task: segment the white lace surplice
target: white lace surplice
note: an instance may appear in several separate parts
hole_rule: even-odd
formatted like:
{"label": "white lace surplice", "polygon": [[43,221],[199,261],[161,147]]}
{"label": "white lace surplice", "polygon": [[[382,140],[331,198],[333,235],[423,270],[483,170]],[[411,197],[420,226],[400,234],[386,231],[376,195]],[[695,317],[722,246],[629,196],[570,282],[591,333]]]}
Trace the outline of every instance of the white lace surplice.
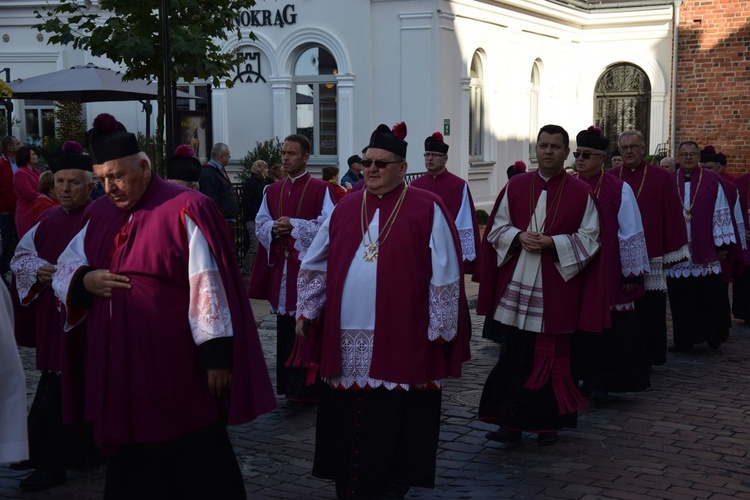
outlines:
{"label": "white lace surplice", "polygon": [[23,305],[27,305],[35,299],[46,287],[40,287],[32,298],[29,296],[32,288],[37,282],[37,271],[48,262],[40,257],[39,257],[34,240],[39,224],[37,223],[26,233],[18,244],[13,257],[10,263],[10,267],[16,280],[16,286],[20,300]]}
{"label": "white lace surplice", "polygon": [[[639,208],[632,189],[627,183],[623,183],[620,207],[618,211],[618,230],[619,252],[622,276],[631,277],[641,276],[650,271],[650,266],[648,257],[645,237]],[[634,301],[622,304],[615,304],[612,308],[618,311],[634,310]]]}
{"label": "white lace surplice", "polygon": [[468,185],[464,183],[461,207],[455,221],[460,241],[463,260],[465,262],[472,262],[476,260],[476,251],[474,233],[474,227],[472,215],[473,207],[469,200]]}
{"label": "white lace surplice", "polygon": [[[494,315],[494,319],[506,325],[533,332],[544,332],[543,313],[543,288],[541,262],[541,253],[531,253],[520,248],[520,253],[511,279],[506,286]],[[599,249],[599,223],[598,214],[593,199],[589,197],[581,225],[576,233],[568,235],[556,235],[552,236],[558,257],[555,267],[565,281],[569,281],[584,268]],[[488,240],[496,250],[498,255],[498,267],[506,264],[512,256],[510,251],[513,240],[522,231],[514,226],[509,214],[506,195],[499,204]],[[535,218],[531,219],[527,231],[536,231],[543,226],[546,215],[547,190],[543,190],[539,198],[535,210]]]}
{"label": "white lace surplice", "polygon": [[[712,218],[712,233],[713,243],[716,247],[736,242],[729,204],[721,185],[719,183]],[[719,260],[703,264],[693,263],[691,259],[681,262],[666,270],[666,276],[673,278],[708,276],[721,273],[721,266]],[[689,209],[691,204],[691,182],[685,182],[683,202],[685,211]],[[691,222],[685,220],[689,247],[692,248],[692,233]]]}
{"label": "white lace surplice", "polygon": [[[369,263],[363,258],[366,248],[363,241],[357,250],[348,270],[341,299],[341,375],[325,379],[331,386],[347,388],[355,386],[362,388],[384,387],[390,390],[397,388],[409,390],[409,384],[402,384],[371,378],[369,374],[373,351],[375,322],[378,259]],[[436,204],[432,228],[431,248],[432,278],[429,286],[430,308],[430,324],[426,333],[431,342],[439,338],[449,342],[456,336],[458,321],[458,302],[461,274],[458,258],[448,224],[440,209]],[[325,303],[326,270],[329,240],[328,220],[321,227],[303,262],[298,281],[297,317],[317,318]],[[371,238],[376,241],[379,233],[379,210],[377,210],[369,227]],[[431,381],[440,387],[441,381]]]}

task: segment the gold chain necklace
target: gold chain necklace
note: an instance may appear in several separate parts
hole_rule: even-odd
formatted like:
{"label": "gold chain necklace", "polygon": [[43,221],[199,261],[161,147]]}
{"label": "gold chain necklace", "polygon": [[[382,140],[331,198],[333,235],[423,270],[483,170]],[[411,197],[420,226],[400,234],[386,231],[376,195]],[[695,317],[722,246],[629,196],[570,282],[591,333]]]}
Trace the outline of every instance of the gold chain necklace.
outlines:
{"label": "gold chain necklace", "polygon": [[[648,169],[648,163],[646,163],[644,167],[644,170],[642,179],[638,190],[635,195],[636,201],[639,197],[643,189]],[[619,176],[622,181],[623,179],[623,174],[622,176],[623,169],[626,167],[622,166],[620,168]]]}
{"label": "gold chain necklace", "polygon": [[370,234],[366,208],[367,190],[363,195],[363,199],[361,207],[361,226],[363,238],[363,243],[366,248],[363,257],[365,261],[372,262],[376,260],[378,256],[378,250],[379,246],[383,245],[388,237],[395,222],[396,217],[400,209],[406,193],[408,185],[404,184],[402,191],[393,210],[383,226],[382,231],[379,229],[378,238],[373,242]]}
{"label": "gold chain necklace", "polygon": [[[534,175],[532,179],[530,194],[530,215],[536,228],[539,233],[544,234],[546,230],[550,230],[553,226],[556,219],[561,200],[561,196],[568,174],[565,174],[560,186],[552,200],[549,206],[546,210],[545,219],[540,230],[537,221],[535,211],[538,200],[535,200],[535,184],[537,175]],[[554,205],[555,209],[551,223],[547,228],[547,223],[550,212]]]}
{"label": "gold chain necklace", "polygon": [[[698,166],[699,172],[700,170],[699,179],[696,188],[694,191],[691,202],[689,208],[685,209],[684,206],[684,182],[683,185],[683,189],[681,195],[682,204],[683,204],[684,217],[687,222],[689,222],[692,220],[692,216],[691,212],[697,199],[697,195],[701,184],[703,172],[702,168]],[[679,175],[675,175],[677,185],[678,193],[680,192],[680,188]]]}
{"label": "gold chain necklace", "polygon": [[[282,186],[280,193],[278,209],[278,217],[283,216],[283,199],[285,195],[285,191],[286,185],[290,181],[289,177],[286,177]],[[295,218],[299,218],[300,212],[307,188],[313,176],[309,175],[302,192],[297,208]],[[288,259],[290,255],[286,238],[282,238],[280,241],[284,254],[285,258]]]}
{"label": "gold chain necklace", "polygon": [[[595,188],[594,189],[594,193],[596,198],[598,199],[601,188],[603,182],[604,174],[604,170],[601,170],[600,173],[599,179]],[[576,178],[581,178],[582,176],[577,172],[574,174]]]}

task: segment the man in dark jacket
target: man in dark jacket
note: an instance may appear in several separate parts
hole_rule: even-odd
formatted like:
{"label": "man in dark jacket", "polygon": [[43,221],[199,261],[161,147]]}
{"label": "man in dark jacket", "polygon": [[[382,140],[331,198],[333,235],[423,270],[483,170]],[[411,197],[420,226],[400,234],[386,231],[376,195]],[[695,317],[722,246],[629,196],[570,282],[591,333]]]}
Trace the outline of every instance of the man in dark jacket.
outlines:
{"label": "man in dark jacket", "polygon": [[234,228],[239,212],[239,199],[233,188],[225,168],[231,158],[229,147],[223,143],[216,143],[211,150],[211,159],[201,170],[199,181],[199,188],[201,192],[214,200],[226,221],[230,237],[234,239]]}

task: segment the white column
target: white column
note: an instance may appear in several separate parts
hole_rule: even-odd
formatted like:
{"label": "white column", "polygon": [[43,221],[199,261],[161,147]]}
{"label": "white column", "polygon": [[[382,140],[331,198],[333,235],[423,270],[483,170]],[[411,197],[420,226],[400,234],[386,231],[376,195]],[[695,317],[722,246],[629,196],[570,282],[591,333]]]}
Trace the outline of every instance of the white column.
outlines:
{"label": "white column", "polygon": [[649,127],[650,133],[649,141],[650,151],[647,153],[655,153],[656,149],[658,145],[665,142],[665,112],[666,92],[652,92],[651,95],[650,122]]}
{"label": "white column", "polygon": [[273,99],[273,132],[275,136],[282,140],[293,131],[292,117],[293,113],[292,90],[292,80],[291,76],[274,76],[269,78],[272,87]]}
{"label": "white column", "polygon": [[341,172],[345,172],[346,160],[353,154],[359,153],[364,144],[354,144],[353,130],[354,126],[354,75],[339,75],[337,78],[337,84],[338,142],[338,164]]}

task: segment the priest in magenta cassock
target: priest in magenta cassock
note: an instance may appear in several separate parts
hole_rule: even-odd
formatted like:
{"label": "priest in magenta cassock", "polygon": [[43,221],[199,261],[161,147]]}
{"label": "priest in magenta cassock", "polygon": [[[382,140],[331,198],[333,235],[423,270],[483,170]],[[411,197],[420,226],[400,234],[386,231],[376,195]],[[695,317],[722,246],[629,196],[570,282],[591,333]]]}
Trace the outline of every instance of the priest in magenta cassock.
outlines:
{"label": "priest in magenta cassock", "polygon": [[297,302],[297,278],[301,261],[305,256],[321,225],[331,212],[335,204],[329,183],[313,177],[307,170],[306,165],[310,157],[311,145],[307,137],[296,133],[285,138],[282,148],[282,165],[287,176],[284,180],[270,184],[267,188],[255,220],[255,230],[260,244],[249,284],[249,294],[252,298],[269,300],[272,313],[277,315],[276,393],[286,397],[285,405],[291,408],[297,408],[307,403],[317,401],[318,385],[305,385],[305,369],[286,365],[293,350],[295,339],[295,310]]}
{"label": "priest in magenta cassock", "polygon": [[727,327],[732,328],[731,310],[729,292],[729,284],[735,282],[733,289],[737,288],[736,279],[742,274],[744,258],[743,254],[747,247],[745,239],[746,227],[745,223],[746,213],[742,209],[737,185],[735,183],[735,178],[728,174],[724,175],[721,163],[722,153],[717,153],[713,145],[708,145],[700,151],[700,167],[717,172],[721,178],[722,187],[730,208],[735,235],[738,244],[730,246],[726,257],[720,261],[722,269],[722,274],[724,285],[724,295],[722,299],[724,303],[724,314]]}
{"label": "priest in magenta cassock", "polygon": [[88,136],[94,173],[101,181],[107,195],[92,202],[83,214],[83,227],[60,256],[52,287],[65,308],[66,330],[87,318],[87,349],[85,417],[94,424],[95,441],[109,458],[105,486],[105,498],[246,498],[242,477],[225,426],[245,423],[274,408],[275,403],[254,320],[224,219],[212,201],[198,192],[162,180],[152,173],[150,160],[140,149],[136,138],[110,115],[98,115]]}
{"label": "priest in magenta cassock", "polygon": [[578,379],[585,381],[581,390],[599,403],[607,402],[608,392],[633,392],[642,391],[650,387],[649,362],[637,324],[634,309],[634,300],[644,296],[644,274],[649,271],[649,262],[640,212],[633,192],[629,185],[614,176],[606,174],[603,168],[610,140],[602,135],[601,129],[593,126],[578,133],[576,139],[575,165],[578,178],[589,184],[597,200],[603,224],[602,239],[609,250],[605,257],[612,327],[601,333],[580,332],[577,336],[578,356],[580,361]]}
{"label": "priest in magenta cassock", "polygon": [[441,198],[452,216],[456,226],[461,244],[465,274],[472,274],[477,261],[477,250],[479,246],[479,230],[473,201],[467,181],[448,171],[447,166],[449,145],[444,142],[443,134],[436,132],[425,139],[424,146],[425,150],[424,156],[427,173],[421,176],[410,183],[410,187],[415,187],[433,192]]}
{"label": "priest in magenta cassock", "polygon": [[743,270],[739,277],[736,277],[733,283],[732,306],[732,313],[735,318],[743,320],[747,323],[750,321],[750,247],[747,243],[750,225],[750,173],[735,178],[734,182],[738,189],[738,196],[741,208],[741,213],[745,224],[746,234],[740,234],[740,238],[746,241],[743,252]]}
{"label": "priest in magenta cassock", "polygon": [[646,145],[642,134],[635,130],[626,130],[619,135],[619,148],[623,164],[607,172],[617,176],[631,187],[635,195],[641,214],[648,252],[650,272],[646,274],[645,281],[646,294],[635,302],[635,308],[638,325],[645,342],[645,347],[651,365],[661,365],[666,363],[667,349],[666,294],[667,288],[664,270],[673,265],[689,258],[686,232],[681,214],[680,201],[669,171],[645,161]]}
{"label": "priest in magenta cassock", "polygon": [[[49,166],[55,177],[55,193],[60,205],[45,211],[20,241],[11,262],[22,305],[36,304],[36,368],[42,372],[29,416],[30,467],[36,467],[35,471],[20,483],[21,489],[29,491],[46,489],[65,482],[67,469],[84,462],[93,445],[90,427],[83,422],[83,396],[86,331],[85,322],[63,334],[64,320],[60,312],[51,284],[58,258],[71,240],[80,230],[84,211],[90,202],[90,194],[93,188],[93,177],[91,161],[77,142],[67,141],[58,152],[49,158]],[[68,397],[63,401],[63,387]]]}
{"label": "priest in magenta cassock", "polygon": [[669,348],[673,352],[692,352],[693,345],[705,342],[714,349],[727,340],[729,331],[726,315],[726,295],[722,278],[721,261],[726,258],[731,245],[738,244],[729,203],[722,186],[721,177],[715,172],[700,167],[700,147],[694,141],[684,141],[678,148],[678,159],[681,167],[671,174],[678,190],[683,207],[683,224],[686,228],[690,249],[690,259],[666,270],[668,291],[673,325],[674,345]]}
{"label": "priest in magenta cassock", "polygon": [[[309,366],[319,365],[321,378],[327,383],[318,412],[313,476],[335,480],[338,498],[402,498],[411,486],[433,488],[439,434],[442,380],[461,375],[461,362],[468,359],[467,310],[463,283],[461,249],[452,216],[435,194],[406,186],[406,124],[400,123],[392,130],[381,124],[373,133],[364,159],[366,188],[344,197],[321,228],[303,260],[298,282],[297,331],[318,355],[307,359]],[[315,323],[306,335],[305,324]]]}
{"label": "priest in magenta cassock", "polygon": [[570,152],[568,133],[560,126],[548,125],[539,130],[537,142],[538,170],[514,176],[500,194],[491,215],[482,246],[480,284],[477,310],[478,314],[491,315],[501,324],[502,346],[498,362],[485,383],[479,408],[479,420],[501,425],[499,429],[488,433],[486,437],[509,449],[522,443],[522,431],[537,433],[537,445],[544,446],[556,444],[560,428],[576,426],[578,409],[584,401],[572,377],[570,368],[572,335],[576,330],[599,332],[609,325],[609,304],[607,300],[605,268],[601,257],[600,216],[590,185],[564,172],[564,163]]}

